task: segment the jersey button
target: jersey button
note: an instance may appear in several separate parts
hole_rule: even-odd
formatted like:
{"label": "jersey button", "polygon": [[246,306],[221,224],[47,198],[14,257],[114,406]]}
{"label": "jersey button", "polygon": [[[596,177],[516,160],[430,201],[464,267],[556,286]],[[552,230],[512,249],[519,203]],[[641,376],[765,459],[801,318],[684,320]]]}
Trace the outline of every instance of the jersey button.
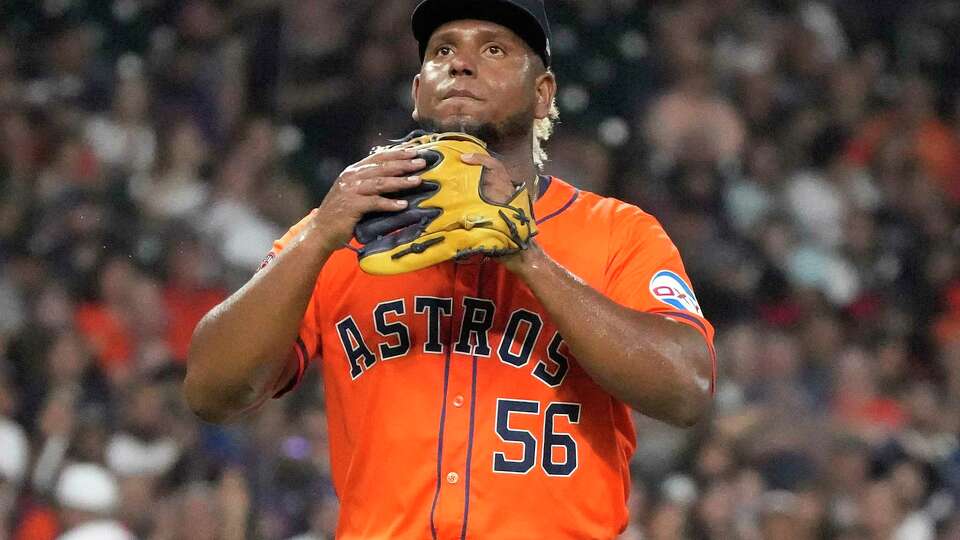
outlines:
{"label": "jersey button", "polygon": [[453,405],[458,408],[462,407],[464,403],[464,397],[461,395],[457,395],[453,400]]}
{"label": "jersey button", "polygon": [[447,476],[447,482],[451,484],[455,484],[459,481],[459,477],[458,473],[454,472],[450,472]]}

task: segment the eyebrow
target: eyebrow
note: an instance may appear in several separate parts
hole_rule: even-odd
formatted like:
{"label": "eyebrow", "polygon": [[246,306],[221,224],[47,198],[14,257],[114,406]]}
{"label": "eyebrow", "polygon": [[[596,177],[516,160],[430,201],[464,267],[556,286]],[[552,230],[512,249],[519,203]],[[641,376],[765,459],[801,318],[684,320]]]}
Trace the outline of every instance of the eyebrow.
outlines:
{"label": "eyebrow", "polygon": [[[504,29],[493,27],[482,27],[477,30],[477,34],[482,38],[486,39],[499,38],[497,39],[511,38],[510,33]],[[456,36],[461,32],[453,29],[448,29],[442,31],[436,32],[430,40],[431,43],[435,41],[453,41]]]}

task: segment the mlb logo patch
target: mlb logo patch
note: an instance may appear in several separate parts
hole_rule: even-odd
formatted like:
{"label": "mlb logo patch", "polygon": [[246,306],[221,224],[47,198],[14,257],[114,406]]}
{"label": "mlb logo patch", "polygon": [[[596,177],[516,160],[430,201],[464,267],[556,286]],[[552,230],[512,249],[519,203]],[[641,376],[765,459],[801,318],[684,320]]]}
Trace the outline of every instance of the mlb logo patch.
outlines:
{"label": "mlb logo patch", "polygon": [[677,273],[666,270],[662,270],[654,275],[649,286],[651,294],[660,301],[679,310],[691,312],[702,317],[702,312],[692,288]]}

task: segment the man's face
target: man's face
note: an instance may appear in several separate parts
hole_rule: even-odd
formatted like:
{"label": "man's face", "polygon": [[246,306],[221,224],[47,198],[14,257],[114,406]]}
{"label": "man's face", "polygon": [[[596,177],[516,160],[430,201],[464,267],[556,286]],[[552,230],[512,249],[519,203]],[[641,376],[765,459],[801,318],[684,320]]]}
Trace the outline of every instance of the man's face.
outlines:
{"label": "man's face", "polygon": [[508,28],[492,22],[476,20],[457,20],[442,25],[433,33],[427,46],[421,71],[414,81],[413,94],[415,105],[414,118],[425,128],[432,131],[463,131],[477,136],[492,144],[529,135],[535,118],[544,118],[548,113],[555,88],[552,75],[548,74],[539,58],[521,38]]}

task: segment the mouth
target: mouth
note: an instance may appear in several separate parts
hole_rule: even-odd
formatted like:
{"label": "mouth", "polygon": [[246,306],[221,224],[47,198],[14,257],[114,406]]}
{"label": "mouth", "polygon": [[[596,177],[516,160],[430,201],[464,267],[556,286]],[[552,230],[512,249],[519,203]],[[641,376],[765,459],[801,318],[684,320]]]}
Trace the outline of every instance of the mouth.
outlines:
{"label": "mouth", "polygon": [[443,94],[442,99],[445,100],[456,98],[464,98],[482,101],[477,95],[467,90],[459,89],[454,89],[447,92]]}

